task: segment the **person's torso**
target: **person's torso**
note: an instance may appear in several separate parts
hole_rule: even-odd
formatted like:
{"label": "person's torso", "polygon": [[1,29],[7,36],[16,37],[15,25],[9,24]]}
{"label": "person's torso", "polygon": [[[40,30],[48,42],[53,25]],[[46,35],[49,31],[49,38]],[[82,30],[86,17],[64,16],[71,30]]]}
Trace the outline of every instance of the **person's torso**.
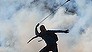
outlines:
{"label": "person's torso", "polygon": [[57,35],[53,32],[45,31],[47,32],[41,32],[40,35],[41,33],[41,38],[45,40],[44,41],[47,43],[45,44],[57,44],[55,43],[59,40],[58,39]]}

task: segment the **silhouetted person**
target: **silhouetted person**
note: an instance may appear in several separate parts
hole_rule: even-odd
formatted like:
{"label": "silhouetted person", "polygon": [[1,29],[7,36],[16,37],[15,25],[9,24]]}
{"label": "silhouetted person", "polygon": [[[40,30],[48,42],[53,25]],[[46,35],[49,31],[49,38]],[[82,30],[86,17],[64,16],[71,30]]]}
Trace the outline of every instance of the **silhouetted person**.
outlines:
{"label": "silhouetted person", "polygon": [[37,23],[35,30],[35,34],[43,39],[47,45],[41,50],[38,52],[47,52],[51,51],[54,52],[58,52],[57,45],[57,43],[56,43],[58,40],[58,38],[56,34],[54,33],[61,33],[59,32],[64,33],[68,33],[68,30],[63,31],[61,30],[46,30],[45,26],[43,25],[40,26],[40,32],[41,30],[40,34],[37,29],[37,27],[40,25],[38,24]]}

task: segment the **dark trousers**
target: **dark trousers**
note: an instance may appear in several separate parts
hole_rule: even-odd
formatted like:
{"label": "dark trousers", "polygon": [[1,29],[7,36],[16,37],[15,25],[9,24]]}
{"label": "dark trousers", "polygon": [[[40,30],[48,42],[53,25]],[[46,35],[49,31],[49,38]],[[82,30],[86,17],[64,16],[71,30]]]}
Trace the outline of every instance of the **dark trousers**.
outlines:
{"label": "dark trousers", "polygon": [[48,45],[46,46],[41,50],[38,52],[49,52],[50,51],[54,52],[58,52],[57,45]]}

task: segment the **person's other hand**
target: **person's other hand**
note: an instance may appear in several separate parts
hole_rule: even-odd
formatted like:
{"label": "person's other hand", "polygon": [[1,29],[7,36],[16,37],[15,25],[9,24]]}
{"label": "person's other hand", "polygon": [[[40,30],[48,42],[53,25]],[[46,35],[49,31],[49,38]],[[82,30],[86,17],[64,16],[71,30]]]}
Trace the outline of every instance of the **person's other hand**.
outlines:
{"label": "person's other hand", "polygon": [[65,33],[69,33],[69,30],[66,30]]}

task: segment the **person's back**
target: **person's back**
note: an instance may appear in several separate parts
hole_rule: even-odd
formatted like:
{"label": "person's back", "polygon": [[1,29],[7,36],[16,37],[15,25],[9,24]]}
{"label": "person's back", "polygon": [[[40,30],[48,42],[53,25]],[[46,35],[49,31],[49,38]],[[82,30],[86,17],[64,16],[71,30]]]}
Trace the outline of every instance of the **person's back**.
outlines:
{"label": "person's back", "polygon": [[43,40],[45,41],[47,45],[55,45],[58,40],[58,38],[56,34],[55,33],[48,30],[45,32],[41,32],[39,33],[43,36],[39,36],[43,38],[41,39],[45,39]]}

